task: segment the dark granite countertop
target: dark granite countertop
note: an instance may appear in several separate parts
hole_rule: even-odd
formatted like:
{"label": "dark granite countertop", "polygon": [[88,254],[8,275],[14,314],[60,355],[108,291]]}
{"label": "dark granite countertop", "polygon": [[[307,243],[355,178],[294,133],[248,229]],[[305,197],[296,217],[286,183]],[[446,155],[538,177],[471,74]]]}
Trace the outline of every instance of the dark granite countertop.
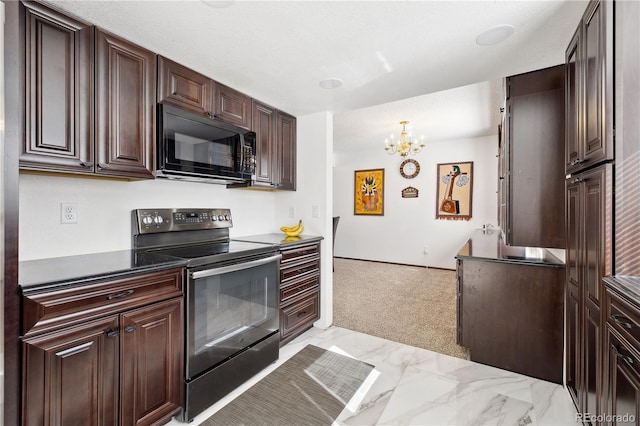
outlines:
{"label": "dark granite countertop", "polygon": [[280,247],[306,243],[320,241],[324,239],[322,236],[306,235],[300,235],[296,237],[288,237],[282,233],[272,233],[268,234],[265,234],[246,236],[231,238],[234,240],[276,245]]}
{"label": "dark granite countertop", "polygon": [[605,286],[636,306],[636,308],[640,309],[640,277],[628,276],[622,276],[619,275],[615,276],[606,277],[603,279]]}
{"label": "dark granite countertop", "polygon": [[462,259],[467,258],[479,260],[544,266],[557,267],[564,267],[565,263],[552,254],[548,250],[541,248],[534,248],[511,246],[506,245],[502,237],[500,229],[488,229],[488,230],[476,229],[458,253],[456,257]]}
{"label": "dark granite countertop", "polygon": [[71,286],[98,279],[115,277],[128,274],[149,272],[172,268],[185,266],[186,261],[176,258],[153,253],[136,252],[132,250],[116,251],[23,261],[19,262],[19,285],[23,293],[61,287]]}

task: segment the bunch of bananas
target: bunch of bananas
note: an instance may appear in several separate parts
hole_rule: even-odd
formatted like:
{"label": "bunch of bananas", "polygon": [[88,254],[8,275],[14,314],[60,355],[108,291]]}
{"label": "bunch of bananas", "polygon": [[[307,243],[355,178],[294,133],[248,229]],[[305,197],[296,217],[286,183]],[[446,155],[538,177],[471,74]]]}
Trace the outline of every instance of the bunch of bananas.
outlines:
{"label": "bunch of bananas", "polygon": [[300,219],[297,225],[290,227],[286,227],[284,226],[280,228],[280,230],[290,237],[299,235],[303,232],[304,228],[302,221]]}

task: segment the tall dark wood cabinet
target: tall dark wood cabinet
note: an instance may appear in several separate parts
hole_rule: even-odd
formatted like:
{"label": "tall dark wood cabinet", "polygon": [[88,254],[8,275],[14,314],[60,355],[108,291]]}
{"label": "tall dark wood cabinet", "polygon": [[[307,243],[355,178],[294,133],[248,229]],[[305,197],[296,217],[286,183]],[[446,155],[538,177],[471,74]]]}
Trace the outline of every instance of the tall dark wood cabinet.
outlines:
{"label": "tall dark wood cabinet", "polygon": [[565,248],[564,195],[563,181],[565,174],[563,158],[565,130],[565,64],[523,74],[507,77],[506,82],[507,94],[503,138],[500,143],[499,197],[500,201],[499,224],[504,233],[507,244],[517,246]]}
{"label": "tall dark wood cabinet", "polygon": [[565,151],[567,244],[566,251],[567,275],[566,308],[566,382],[579,412],[597,415],[606,412],[602,397],[606,384],[602,373],[604,368],[603,349],[605,334],[602,278],[613,273],[613,204],[614,182],[613,145],[613,1],[590,1],[566,52],[566,147]]}
{"label": "tall dark wood cabinet", "polygon": [[95,98],[96,110],[95,114],[96,136],[96,173],[101,175],[126,176],[144,178],[153,178],[155,145],[156,57],[154,53],[98,28],[96,32],[96,83]]}
{"label": "tall dark wood cabinet", "polygon": [[25,2],[24,6],[25,16],[25,58],[26,80],[25,101],[26,107],[25,140],[20,158],[20,167],[61,170],[68,172],[93,172],[94,141],[93,126],[93,83],[94,27],[35,2]]}
{"label": "tall dark wood cabinet", "polygon": [[277,170],[274,166],[277,153],[275,141],[276,131],[275,108],[271,107],[256,100],[252,101],[252,110],[253,122],[252,126],[253,130],[256,134],[256,159],[255,182],[262,185],[271,186],[277,182],[275,175]]}

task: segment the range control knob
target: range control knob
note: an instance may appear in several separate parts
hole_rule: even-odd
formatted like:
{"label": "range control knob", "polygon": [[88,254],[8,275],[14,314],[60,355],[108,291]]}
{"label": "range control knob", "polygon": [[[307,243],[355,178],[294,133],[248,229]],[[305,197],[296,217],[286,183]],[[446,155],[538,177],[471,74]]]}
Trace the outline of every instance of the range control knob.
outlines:
{"label": "range control knob", "polygon": [[219,221],[223,221],[224,220],[224,216],[223,215],[219,215],[218,218]]}
{"label": "range control knob", "polygon": [[149,225],[153,223],[153,220],[151,216],[144,216],[142,219],[142,223],[146,225]]}
{"label": "range control knob", "polygon": [[228,215],[224,215],[225,220],[228,221],[230,220],[230,216]]}
{"label": "range control knob", "polygon": [[216,221],[218,220],[216,215],[212,215],[211,218],[212,221]]}
{"label": "range control knob", "polygon": [[156,224],[160,224],[163,223],[163,218],[161,216],[157,215],[153,218],[153,222]]}

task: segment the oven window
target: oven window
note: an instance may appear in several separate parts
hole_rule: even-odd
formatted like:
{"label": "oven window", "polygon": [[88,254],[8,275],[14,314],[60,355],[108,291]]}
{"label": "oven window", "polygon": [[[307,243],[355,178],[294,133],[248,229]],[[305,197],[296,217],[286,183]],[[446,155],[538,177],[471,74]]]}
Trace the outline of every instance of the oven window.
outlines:
{"label": "oven window", "polygon": [[190,323],[188,327],[188,335],[190,350],[190,370],[193,375],[202,367],[201,363],[212,365],[255,343],[271,334],[279,329],[279,321],[277,305],[278,283],[278,262],[274,261],[268,264],[223,274],[192,280],[189,285],[189,300],[188,304]]}

